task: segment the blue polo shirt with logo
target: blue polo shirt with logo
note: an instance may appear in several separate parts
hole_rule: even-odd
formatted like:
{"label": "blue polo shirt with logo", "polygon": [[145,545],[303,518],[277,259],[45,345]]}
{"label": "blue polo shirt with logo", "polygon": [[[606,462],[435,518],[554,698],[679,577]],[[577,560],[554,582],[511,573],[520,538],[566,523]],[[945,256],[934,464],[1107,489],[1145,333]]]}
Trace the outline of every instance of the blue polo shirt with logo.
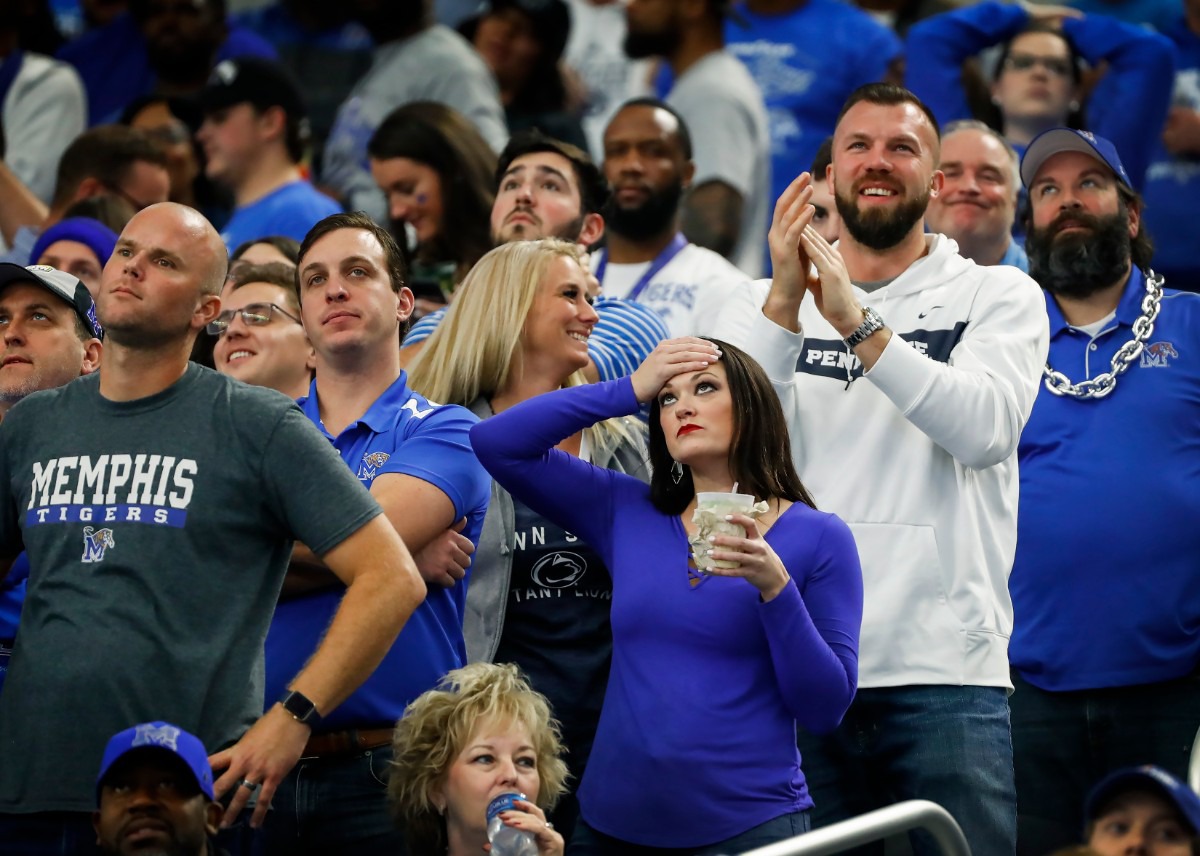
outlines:
{"label": "blue polo shirt with logo", "polygon": [[[468,518],[464,534],[477,546],[489,498],[491,479],[476,458],[469,441],[469,428],[479,420],[469,411],[459,406],[434,404],[408,389],[404,372],[372,405],[362,417],[335,437],[329,436],[321,422],[315,380],[308,396],[297,401],[306,415],[327,437],[368,490],[376,477],[393,472],[421,479],[442,490],[454,505],[456,519]],[[451,588],[429,586],[425,601],[416,609],[379,667],[360,688],[324,720],[322,731],[391,725],[400,717],[408,703],[435,684],[447,672],[466,664],[462,626],[468,577]],[[303,666],[328,626],[345,590],[339,587],[279,603],[266,642],[266,707],[273,705]]]}
{"label": "blue polo shirt with logo", "polygon": [[[1190,674],[1200,661],[1200,295],[1165,289],[1158,317],[1141,355],[1133,361],[1106,398],[1082,401],[1041,389],[1019,443],[1020,491],[1016,558],[1010,580],[1015,619],[1009,660],[1024,680],[1047,691],[1068,691],[1164,681]],[[1051,333],[1048,363],[1075,382],[1109,371],[1114,352],[1129,340],[1146,292],[1144,274],[1135,268],[1111,322],[1094,337],[1067,324],[1054,298],[1046,294]]]}

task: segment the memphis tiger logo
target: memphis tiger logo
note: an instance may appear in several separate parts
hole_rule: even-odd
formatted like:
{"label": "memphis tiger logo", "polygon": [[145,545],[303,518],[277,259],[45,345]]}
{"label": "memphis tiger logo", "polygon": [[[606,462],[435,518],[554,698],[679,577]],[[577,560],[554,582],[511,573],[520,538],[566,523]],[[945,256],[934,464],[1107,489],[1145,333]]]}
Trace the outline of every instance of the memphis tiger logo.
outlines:
{"label": "memphis tiger logo", "polygon": [[115,542],[113,530],[109,528],[103,528],[97,531],[92,526],[86,526],[83,531],[84,547],[82,561],[86,563],[95,563],[104,561],[106,550],[115,546]]}
{"label": "memphis tiger logo", "polygon": [[390,458],[390,454],[385,452],[369,452],[364,455],[357,476],[361,480],[365,481],[374,479],[377,469],[385,464]]}
{"label": "memphis tiger logo", "polygon": [[1145,367],[1166,367],[1170,365],[1169,360],[1178,358],[1179,354],[1171,342],[1161,341],[1146,345],[1141,355],[1140,366]]}
{"label": "memphis tiger logo", "polygon": [[135,726],[135,735],[132,742],[132,747],[145,746],[155,746],[178,752],[178,740],[182,729],[166,724],[149,723]]}

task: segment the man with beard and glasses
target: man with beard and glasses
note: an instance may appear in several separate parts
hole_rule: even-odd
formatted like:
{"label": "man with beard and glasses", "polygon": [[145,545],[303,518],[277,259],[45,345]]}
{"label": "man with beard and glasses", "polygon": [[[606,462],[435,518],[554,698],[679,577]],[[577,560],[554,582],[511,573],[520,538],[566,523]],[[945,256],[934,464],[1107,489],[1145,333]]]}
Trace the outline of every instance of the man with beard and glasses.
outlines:
{"label": "man with beard and glasses", "polygon": [[666,103],[649,97],[631,100],[618,110],[604,132],[604,172],[612,191],[605,213],[607,247],[592,255],[591,266],[607,297],[636,301],[656,311],[667,324],[672,337],[698,335],[711,325],[733,289],[746,282],[746,275],[715,252],[688,242],[678,228],[679,203],[694,174],[691,136],[681,116]]}
{"label": "man with beard and glasses", "polygon": [[1020,490],[1017,551],[1010,582],[1016,620],[1009,653],[1013,669],[1012,726],[1020,809],[1020,853],[1044,854],[1077,838],[1087,786],[1116,767],[1153,763],[1185,779],[1200,709],[1200,635],[1200,591],[1195,584],[1200,541],[1200,441],[1200,295],[1168,289],[1150,267],[1152,248],[1142,217],[1143,207],[1111,141],[1066,128],[1047,131],[1031,142],[1020,167],[1029,195],[1027,246],[1031,276],[1044,288],[1051,335],[1045,378],[1019,446]]}
{"label": "man with beard and glasses", "polygon": [[627,33],[624,52],[633,60],[660,56],[669,67],[674,81],[664,99],[683,117],[693,133],[695,176],[682,208],[682,232],[694,243],[720,253],[751,277],[761,276],[764,269],[764,240],[769,210],[771,148],[767,114],[760,88],[743,63],[724,48],[724,23],[728,5],[726,0],[631,0],[626,4]]}
{"label": "man with beard and glasses", "polygon": [[[924,798],[944,805],[959,822],[976,856],[1013,856],[1016,836],[1016,803],[1009,732],[1007,641],[1013,619],[1007,584],[1016,538],[1017,442],[1034,400],[1047,346],[1047,319],[1035,282],[1013,267],[982,267],[959,255],[953,240],[923,232],[925,207],[942,186],[937,121],[911,92],[889,84],[870,84],[852,93],[836,125],[828,177],[843,223],[836,250],[812,229],[811,178],[803,173],[777,203],[770,238],[774,275],[768,292],[730,306],[719,337],[749,350],[774,379],[788,416],[796,467],[823,509],[842,516],[854,532],[862,563],[865,597],[857,699],[832,735],[800,734],[817,827],[902,799]],[[912,834],[916,854],[939,852],[929,836]]]}
{"label": "man with beard and glasses", "polygon": [[[610,194],[602,174],[587,154],[577,147],[534,131],[515,134],[499,157],[496,172],[496,195],[491,214],[491,230],[494,244],[554,237],[575,242],[586,248],[600,240],[606,226],[602,213]],[[656,312],[635,302],[600,296],[594,304],[600,319],[593,329],[588,344],[590,361],[584,371],[590,380],[611,380],[631,374],[660,341],[669,337],[667,327]],[[443,309],[422,317],[405,336],[401,354],[402,366],[408,364],[436,328],[445,313]]]}
{"label": "man with beard and glasses", "polygon": [[140,724],[114,735],[106,745],[96,785],[96,809],[92,819],[99,851],[108,856],[226,856],[225,851],[217,848],[215,839],[223,808],[214,798],[214,782],[205,747],[197,737],[169,723],[159,721]]}

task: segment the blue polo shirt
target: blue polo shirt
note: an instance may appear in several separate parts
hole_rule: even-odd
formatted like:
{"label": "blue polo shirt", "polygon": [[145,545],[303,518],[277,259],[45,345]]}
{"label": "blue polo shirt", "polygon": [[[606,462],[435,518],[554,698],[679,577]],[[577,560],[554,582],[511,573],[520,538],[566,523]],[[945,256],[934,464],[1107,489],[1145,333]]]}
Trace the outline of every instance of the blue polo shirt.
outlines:
{"label": "blue polo shirt", "polygon": [[[389,473],[410,475],[438,487],[453,501],[456,519],[468,518],[464,534],[477,546],[490,494],[491,478],[478,462],[470,444],[468,429],[479,420],[463,407],[432,404],[407,388],[404,371],[361,417],[334,439],[321,424],[315,380],[308,396],[297,401],[307,416],[328,438],[368,490],[376,477]],[[415,697],[434,686],[445,673],[466,663],[462,626],[467,579],[449,589],[430,585],[425,601],[416,609],[379,667],[361,687],[325,719],[323,730],[392,725]],[[270,707],[281,696],[317,646],[341,600],[344,589],[338,588],[279,603],[266,640],[266,707]]]}
{"label": "blue polo shirt", "polygon": [[[1164,681],[1191,673],[1200,661],[1200,295],[1164,290],[1161,310],[1143,352],[1118,379],[1115,389],[1104,399],[1083,401],[1040,390],[1019,445],[1020,492],[1016,557],[1010,580],[1015,619],[1009,654],[1012,665],[1027,682],[1049,691],[1068,691]],[[1076,383],[1109,370],[1114,352],[1129,340],[1145,294],[1144,275],[1135,268],[1112,321],[1095,337],[1067,325],[1053,297],[1046,295],[1051,331],[1048,363]]]}

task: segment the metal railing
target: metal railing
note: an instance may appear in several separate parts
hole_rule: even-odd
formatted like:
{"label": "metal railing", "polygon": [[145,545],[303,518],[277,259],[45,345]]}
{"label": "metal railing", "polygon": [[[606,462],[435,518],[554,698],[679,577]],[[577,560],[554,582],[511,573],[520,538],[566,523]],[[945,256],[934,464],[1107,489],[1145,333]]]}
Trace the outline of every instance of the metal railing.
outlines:
{"label": "metal railing", "polygon": [[925,800],[910,800],[881,809],[777,843],[745,852],[741,856],[825,856],[879,840],[910,829],[921,828],[930,833],[945,856],[971,856],[970,848],[960,827],[950,814],[938,804]]}
{"label": "metal railing", "polygon": [[1196,792],[1200,792],[1200,730],[1198,730],[1192,746],[1189,763],[1187,779],[1187,783],[1192,790]]}

